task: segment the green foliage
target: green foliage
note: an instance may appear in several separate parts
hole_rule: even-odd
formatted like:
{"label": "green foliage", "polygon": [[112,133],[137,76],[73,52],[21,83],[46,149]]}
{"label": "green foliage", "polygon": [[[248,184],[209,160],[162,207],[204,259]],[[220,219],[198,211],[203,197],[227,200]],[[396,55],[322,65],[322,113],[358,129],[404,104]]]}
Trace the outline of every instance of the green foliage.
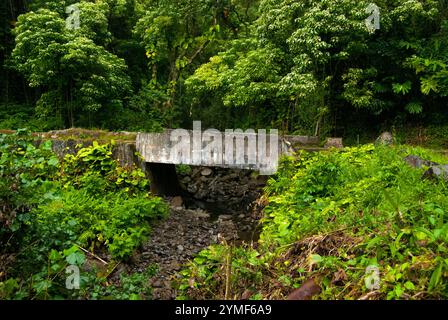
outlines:
{"label": "green foliage", "polygon": [[[397,140],[437,148],[446,147],[446,97],[448,93],[447,1],[423,0],[376,1],[381,13],[381,29],[370,33],[365,26],[367,1],[335,0],[199,0],[96,0],[38,0],[0,4],[0,129],[29,128],[37,132],[77,125],[140,131],[158,131],[166,127],[186,126],[199,119],[209,127],[275,128],[299,134],[342,135],[370,141],[369,133],[395,124]],[[398,147],[391,149],[369,145],[321,154],[300,154],[300,160],[283,159],[281,172],[271,180],[266,189],[270,204],[266,209],[259,249],[216,246],[201,253],[184,273],[180,286],[184,296],[204,297],[223,296],[226,279],[236,291],[245,286],[255,290],[254,298],[283,297],[285,287],[297,287],[310,275],[320,275],[323,290],[319,298],[354,298],[364,294],[364,268],[372,264],[380,266],[382,285],[379,298],[447,297],[446,224],[447,201],[444,181],[421,181],[421,171],[404,166],[402,157],[411,153],[443,163],[445,158],[421,148]],[[0,298],[136,298],[146,276],[134,275],[122,279],[122,287],[107,286],[107,280],[89,274],[80,297],[58,288],[64,263],[84,260],[76,245],[115,259],[127,259],[148,235],[150,221],[164,216],[168,209],[161,199],[149,195],[149,183],[141,169],[120,167],[111,157],[113,145],[94,144],[60,160],[51,151],[50,142],[37,143],[21,129],[14,135],[0,135],[0,252],[17,259],[0,263]],[[66,30],[66,6],[76,3],[81,10],[79,30]],[[432,124],[425,129],[414,127],[403,130],[401,125],[415,119]],[[333,284],[332,275],[345,269],[345,287]],[[223,276],[223,267],[230,256],[234,274]],[[321,243],[322,238],[335,245],[327,251]],[[178,173],[187,173],[189,169],[179,166]],[[145,289],[140,298],[151,293]]]}
{"label": "green foliage", "polygon": [[107,22],[108,6],[102,2],[94,3],[83,1],[78,5],[81,11],[82,27],[74,32],[66,29],[64,15],[60,10],[65,8],[63,2],[53,10],[47,9],[40,9],[26,13],[20,16],[14,32],[16,36],[16,45],[12,53],[12,60],[17,70],[25,76],[31,87],[38,87],[42,89],[42,93],[36,105],[37,114],[41,116],[57,114],[72,126],[79,117],[78,112],[93,115],[98,111],[108,112],[121,106],[124,98],[130,91],[130,80],[127,74],[127,68],[124,61],[108,51],[102,46],[108,42],[109,35]]}
{"label": "green foliage", "polygon": [[[152,288],[148,285],[149,279],[155,275],[157,271],[156,266],[151,266],[142,273],[126,274],[120,274],[120,280],[113,284],[107,284],[107,277],[96,269],[90,271],[84,270],[87,264],[87,260],[85,254],[78,247],[74,246],[60,252],[53,250],[49,253],[47,265],[42,268],[42,271],[35,273],[32,277],[21,282],[21,280],[16,278],[12,278],[0,283],[0,299],[20,300],[21,299],[51,299],[58,300],[66,298],[77,299],[106,300],[135,300],[150,299],[152,292]],[[68,266],[75,266],[81,269],[80,276],[80,287],[76,290],[67,289],[65,285],[66,277],[66,271]]]}
{"label": "green foliage", "polygon": [[65,287],[65,272],[68,265],[82,267],[87,259],[84,254],[77,246],[73,246],[65,250],[59,252],[52,249],[47,258],[47,264],[42,266],[41,270],[33,274],[30,278],[21,280],[14,278],[10,278],[4,282],[0,282],[0,298],[5,299],[14,299],[14,300],[27,298],[32,299],[60,299],[64,296],[71,296],[70,290]]}
{"label": "green foliage", "polygon": [[187,175],[191,174],[192,170],[191,166],[187,165],[176,165],[176,172],[181,175]]}
{"label": "green foliage", "polygon": [[33,110],[33,106],[28,105],[24,104],[2,104],[0,107],[0,129],[10,129],[15,130],[26,127],[30,130],[40,132],[58,129],[64,126],[62,122],[56,117],[47,117],[46,119],[40,118],[36,118]]}
{"label": "green foliage", "polygon": [[134,31],[135,36],[140,40],[140,44],[145,48],[150,77],[142,91],[147,96],[152,104],[151,109],[163,114],[167,124],[173,126],[182,121],[182,116],[192,112],[182,104],[188,103],[192,97],[180,95],[184,92],[184,79],[191,75],[198,66],[225,44],[227,40],[237,36],[241,32],[248,29],[246,25],[251,20],[256,1],[212,1],[208,0],[198,1],[167,1],[161,2],[150,0],[146,2],[146,10],[135,26]]}
{"label": "green foliage", "polygon": [[[424,149],[404,146],[391,147],[366,145],[360,147],[317,153],[301,153],[297,159],[291,158],[284,159],[277,175],[270,179],[266,190],[270,204],[264,209],[263,229],[257,249],[239,249],[233,260],[239,269],[250,268],[253,275],[259,275],[250,281],[255,290],[265,298],[280,298],[311,277],[316,276],[323,291],[315,298],[322,299],[356,299],[368,292],[364,282],[366,266],[377,265],[380,271],[380,287],[375,298],[393,299],[447,298],[447,284],[448,216],[448,200],[445,180],[429,180],[420,178],[425,169],[415,169],[405,163],[403,158],[409,154],[418,155],[428,160],[448,162],[447,158]],[[200,296],[208,292],[211,297],[221,297],[225,277],[222,267],[226,263],[225,255],[220,252],[227,249],[225,245],[201,253],[188,269],[182,271],[185,277],[194,281],[185,281],[181,287],[183,294],[192,297]],[[248,287],[243,284],[246,276],[231,281],[231,286],[234,294],[240,294]],[[277,282],[282,283],[282,290],[278,290]],[[336,274],[341,278],[336,281]]]}
{"label": "green foliage", "polygon": [[442,25],[438,33],[429,39],[427,39],[422,47],[417,54],[408,59],[409,63],[420,76],[421,92],[426,95],[445,97],[448,95],[448,84],[447,80],[448,70],[448,62],[447,58],[448,44],[447,38],[448,34],[448,21],[445,20]]}
{"label": "green foliage", "polygon": [[438,124],[434,125],[424,126],[426,127],[418,126],[412,126],[408,125],[402,128],[397,129],[395,133],[396,138],[399,143],[405,143],[411,145],[440,150],[446,149],[448,145],[448,126],[441,124],[444,123],[443,115],[439,114],[440,119]]}
{"label": "green foliage", "polygon": [[32,212],[36,219],[31,227],[36,233],[42,237],[41,244],[50,247],[65,246],[72,242],[95,250],[105,245],[114,258],[128,258],[140,244],[147,238],[149,231],[149,226],[147,222],[151,219],[160,218],[166,214],[166,208],[160,198],[143,197],[131,198],[124,194],[116,193],[103,193],[101,198],[98,193],[92,194],[90,189],[82,188],[81,190],[69,189],[64,190],[60,196],[56,196],[51,202],[41,205]]}
{"label": "green foliage", "polygon": [[[375,132],[394,123],[422,121],[431,124],[439,121],[444,109],[447,90],[447,7],[445,1],[421,0],[376,1],[380,11],[380,29],[372,33],[365,26],[367,1],[331,0],[306,1],[270,0],[174,1],[136,0],[59,0],[55,1],[39,0],[28,4],[6,7],[0,16],[0,34],[4,35],[5,44],[0,46],[0,64],[5,77],[1,79],[1,101],[5,106],[20,104],[25,112],[17,113],[8,107],[0,115],[0,127],[9,128],[27,127],[46,130],[61,127],[83,126],[125,130],[157,131],[167,127],[189,126],[192,120],[202,120],[205,126],[225,129],[230,127],[253,128],[276,128],[296,134],[347,136],[353,140],[365,126]],[[66,7],[75,2],[80,9],[80,28],[74,31],[65,29]]]}
{"label": "green foliage", "polygon": [[130,194],[149,191],[149,183],[147,178],[141,169],[121,167],[112,157],[112,149],[115,144],[113,140],[111,144],[99,145],[95,140],[92,146],[80,149],[76,155],[67,154],[61,166],[60,177],[66,186],[74,186],[78,188],[88,188],[92,195],[99,195],[105,191],[117,191],[121,190]]}
{"label": "green foliage", "polygon": [[[265,126],[274,125],[288,131],[315,134],[316,128],[326,130],[322,123],[329,114],[345,114],[348,107],[359,115],[365,112],[378,115],[385,112],[396,115],[404,113],[419,114],[434,104],[428,96],[443,97],[444,73],[446,51],[445,20],[447,8],[436,1],[380,1],[381,29],[371,34],[365,26],[367,1],[325,0],[292,2],[288,0],[267,0],[260,3],[258,18],[251,26],[252,36],[232,41],[227,48],[198,68],[185,83],[196,101],[236,108],[244,107],[255,126],[257,120],[266,116],[268,122],[262,118]],[[327,115],[319,110],[328,110]],[[443,102],[437,105],[443,109]],[[419,78],[414,71],[420,74]]]}
{"label": "green foliage", "polygon": [[[68,155],[60,161],[52,151],[50,141],[38,143],[25,131],[19,129],[15,135],[0,135],[0,204],[2,208],[0,218],[0,240],[2,244],[1,253],[14,256],[13,266],[7,266],[6,273],[2,271],[2,277],[7,276],[6,280],[0,282],[0,296],[13,299],[30,298],[46,299],[65,298],[75,298],[77,293],[67,291],[63,285],[64,273],[67,264],[82,266],[86,259],[79,247],[87,248],[91,252],[98,252],[109,259],[124,260],[130,257],[149,235],[151,220],[162,218],[167,214],[168,206],[163,200],[149,194],[149,185],[144,173],[140,170],[133,168],[122,168],[112,157],[112,144],[100,145],[95,141],[91,147],[83,148],[75,155]],[[136,283],[142,282],[144,278],[132,276],[128,279],[122,279],[123,288],[104,292],[98,287],[96,298],[101,298],[100,293],[128,299],[136,299]],[[87,279],[84,288],[97,282],[94,275],[86,275]],[[99,286],[104,285],[105,281],[98,281]],[[122,296],[118,294],[123,289]]]}
{"label": "green foliage", "polygon": [[83,290],[88,297],[93,300],[99,299],[104,300],[140,300],[149,299],[152,293],[152,289],[149,285],[149,279],[157,273],[157,267],[151,265],[148,269],[141,273],[134,273],[129,275],[125,274],[120,274],[120,284],[118,285],[104,286],[100,284],[94,285],[93,288],[87,288]]}
{"label": "green foliage", "polygon": [[[230,282],[233,286],[246,287],[252,289],[254,284],[258,283],[263,279],[260,267],[267,263],[269,255],[261,256],[256,250],[240,248],[232,248],[226,245],[214,245],[202,251],[188,264],[188,268],[181,271],[182,278],[179,279],[177,286],[180,291],[177,299],[181,300],[188,299],[216,299],[225,295],[225,288],[222,284],[226,282],[226,277],[230,276]],[[225,273],[228,261],[230,261],[230,274]]]}
{"label": "green foliage", "polygon": [[5,233],[14,232],[20,229],[22,223],[29,219],[28,213],[31,207],[41,201],[41,196],[45,194],[52,186],[47,177],[56,174],[59,161],[55,155],[51,152],[51,142],[46,142],[37,147],[32,144],[32,139],[27,131],[19,130],[13,135],[0,134],[0,207],[2,208],[0,216],[0,240]]}

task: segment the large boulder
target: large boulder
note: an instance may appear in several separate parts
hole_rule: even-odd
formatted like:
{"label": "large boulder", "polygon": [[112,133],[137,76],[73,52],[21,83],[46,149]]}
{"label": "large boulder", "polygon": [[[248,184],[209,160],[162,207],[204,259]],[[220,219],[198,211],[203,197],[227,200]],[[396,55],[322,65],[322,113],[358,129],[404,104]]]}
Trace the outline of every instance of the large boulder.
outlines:
{"label": "large boulder", "polygon": [[343,142],[342,138],[327,138],[327,140],[324,146],[324,147],[328,149],[329,148],[336,148],[340,149],[343,148]]}
{"label": "large boulder", "polygon": [[418,156],[414,155],[410,155],[404,158],[404,160],[406,163],[415,168],[422,168],[426,167],[428,168],[424,173],[422,177],[424,179],[435,179],[440,178],[448,180],[448,165],[441,165],[435,162],[423,159]]}
{"label": "large boulder", "polygon": [[447,180],[448,178],[448,165],[437,165],[439,166],[434,166],[429,168],[423,175],[422,178],[431,178],[429,179],[441,178]]}
{"label": "large boulder", "polygon": [[393,136],[390,132],[383,132],[376,140],[376,144],[383,145],[392,145],[394,141]]}
{"label": "large boulder", "polygon": [[410,155],[406,157],[405,156],[404,160],[407,164],[415,168],[421,168],[424,166],[428,167],[435,166],[439,165],[440,164],[427,160],[423,159],[418,156],[414,155]]}

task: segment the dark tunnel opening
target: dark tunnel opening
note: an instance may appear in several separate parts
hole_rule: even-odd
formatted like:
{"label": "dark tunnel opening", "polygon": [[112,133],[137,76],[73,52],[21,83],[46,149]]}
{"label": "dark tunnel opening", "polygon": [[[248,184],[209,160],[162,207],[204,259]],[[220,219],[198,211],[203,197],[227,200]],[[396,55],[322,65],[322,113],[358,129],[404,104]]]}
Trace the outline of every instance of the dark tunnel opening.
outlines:
{"label": "dark tunnel opening", "polygon": [[147,173],[148,171],[151,184],[151,190],[154,194],[167,197],[182,196],[184,193],[180,186],[178,177],[176,172],[176,168],[174,164],[148,163],[146,163]]}

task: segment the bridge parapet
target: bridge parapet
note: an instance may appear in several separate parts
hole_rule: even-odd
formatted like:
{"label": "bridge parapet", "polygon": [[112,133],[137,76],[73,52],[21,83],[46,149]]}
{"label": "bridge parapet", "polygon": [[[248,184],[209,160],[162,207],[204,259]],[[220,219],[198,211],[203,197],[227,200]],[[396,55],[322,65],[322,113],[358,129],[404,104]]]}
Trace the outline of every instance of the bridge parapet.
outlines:
{"label": "bridge parapet", "polygon": [[143,157],[145,162],[171,164],[180,164],[257,170],[262,174],[272,174],[276,172],[280,155],[291,154],[296,148],[317,148],[319,141],[318,137],[296,136],[279,136],[275,129],[268,133],[264,130],[254,131],[228,130],[224,133],[211,129],[205,131],[178,129],[176,130],[166,130],[160,133],[138,133],[136,139],[136,149]]}

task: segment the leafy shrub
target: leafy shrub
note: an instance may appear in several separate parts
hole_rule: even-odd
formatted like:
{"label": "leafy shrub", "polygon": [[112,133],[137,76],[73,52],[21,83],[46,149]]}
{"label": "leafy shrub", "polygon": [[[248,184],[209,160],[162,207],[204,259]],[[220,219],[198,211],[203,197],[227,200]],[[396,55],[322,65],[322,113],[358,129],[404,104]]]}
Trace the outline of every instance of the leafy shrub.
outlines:
{"label": "leafy shrub", "polygon": [[[359,147],[318,153],[301,153],[297,159],[290,158],[284,159],[277,175],[271,178],[266,189],[270,204],[264,209],[263,230],[257,248],[249,248],[239,252],[232,264],[251,269],[254,274],[261,275],[250,279],[248,286],[244,276],[232,278],[230,284],[234,296],[239,298],[248,287],[252,287],[257,297],[270,298],[282,298],[311,277],[316,277],[322,290],[317,299],[350,299],[359,298],[369,292],[365,284],[367,267],[374,265],[380,269],[380,289],[372,293],[372,297],[378,299],[415,299],[448,297],[447,277],[448,261],[445,257],[448,249],[448,191],[445,181],[421,179],[424,169],[411,168],[402,159],[409,154],[417,154],[426,159],[447,163],[447,159],[424,149],[405,146],[393,147],[367,145]],[[209,297],[222,298],[222,289],[226,282],[221,266],[226,264],[225,255],[218,253],[225,249],[213,248],[199,254],[200,261],[196,260],[183,273],[186,279],[195,279],[180,285],[182,296],[199,297],[206,291],[213,293]],[[212,269],[203,266],[215,265]]]}
{"label": "leafy shrub", "polygon": [[64,296],[69,296],[73,294],[65,286],[65,276],[66,267],[70,265],[78,267],[82,267],[86,260],[84,253],[75,246],[61,251],[51,250],[46,258],[46,263],[40,266],[30,277],[24,278],[10,278],[4,282],[0,282],[0,299],[50,299],[48,298],[60,299]]}
{"label": "leafy shrub", "polygon": [[180,175],[187,175],[191,174],[192,170],[191,166],[187,165],[179,164],[181,165],[176,165],[176,172]]}
{"label": "leafy shrub", "polygon": [[18,130],[14,135],[0,134],[0,241],[3,234],[9,234],[20,229],[21,223],[29,218],[28,212],[33,205],[37,204],[50,188],[49,178],[57,172],[58,158],[51,152],[51,142],[46,142],[37,147],[32,144],[33,139],[26,130]]}
{"label": "leafy shrub", "polygon": [[72,185],[78,188],[85,187],[92,188],[91,192],[116,191],[123,190],[130,193],[149,192],[149,183],[147,178],[140,168],[129,168],[119,166],[116,160],[112,158],[112,149],[114,145],[113,140],[110,144],[100,145],[94,141],[92,146],[80,149],[76,155],[67,154],[62,162],[60,172],[61,180],[68,185]]}
{"label": "leafy shrub", "polygon": [[149,233],[149,220],[163,217],[167,211],[163,200],[157,197],[143,196],[132,198],[123,193],[105,193],[99,199],[83,189],[79,190],[73,189],[63,191],[50,202],[41,205],[32,212],[35,217],[32,227],[41,238],[40,242],[52,243],[50,247],[65,246],[73,242],[83,246],[89,246],[92,250],[104,244],[115,258],[128,258],[138,246],[145,240]]}
{"label": "leafy shrub", "polygon": [[[115,260],[127,259],[143,242],[149,234],[151,220],[162,218],[168,213],[168,206],[162,199],[152,196],[149,192],[149,184],[143,172],[138,169],[121,167],[112,157],[111,144],[105,145],[94,144],[90,147],[81,149],[76,155],[70,155],[61,160],[51,151],[51,142],[37,143],[25,130],[19,130],[15,135],[0,135],[0,244],[0,255],[12,257],[10,265],[0,263],[0,297],[17,299],[26,298],[48,299],[61,298],[78,298],[77,294],[63,288],[62,283],[66,263],[82,266],[85,260],[84,253],[78,250],[83,246],[92,252],[96,251]],[[139,280],[131,275],[128,281],[123,278],[123,285],[133,288],[118,288],[110,295],[117,296],[119,290],[124,289],[123,298],[135,298],[135,285]],[[84,282],[84,289],[90,287],[95,283],[100,286],[104,284],[94,274],[85,274],[88,279]],[[91,296],[83,294],[82,298],[90,298]]]}
{"label": "leafy shrub", "polygon": [[90,299],[94,300],[98,299],[107,300],[142,300],[151,298],[152,293],[152,289],[149,284],[149,279],[157,273],[157,267],[153,265],[148,268],[148,269],[141,273],[125,274],[120,274],[120,283],[108,286],[104,286],[101,282],[97,283],[92,287],[83,290],[84,294]]}
{"label": "leafy shrub", "polygon": [[54,116],[38,117],[35,112],[35,109],[33,105],[19,104],[0,104],[0,129],[9,129],[14,130],[22,128],[27,128],[35,132],[40,132],[59,129],[64,127],[63,120],[59,117]]}

